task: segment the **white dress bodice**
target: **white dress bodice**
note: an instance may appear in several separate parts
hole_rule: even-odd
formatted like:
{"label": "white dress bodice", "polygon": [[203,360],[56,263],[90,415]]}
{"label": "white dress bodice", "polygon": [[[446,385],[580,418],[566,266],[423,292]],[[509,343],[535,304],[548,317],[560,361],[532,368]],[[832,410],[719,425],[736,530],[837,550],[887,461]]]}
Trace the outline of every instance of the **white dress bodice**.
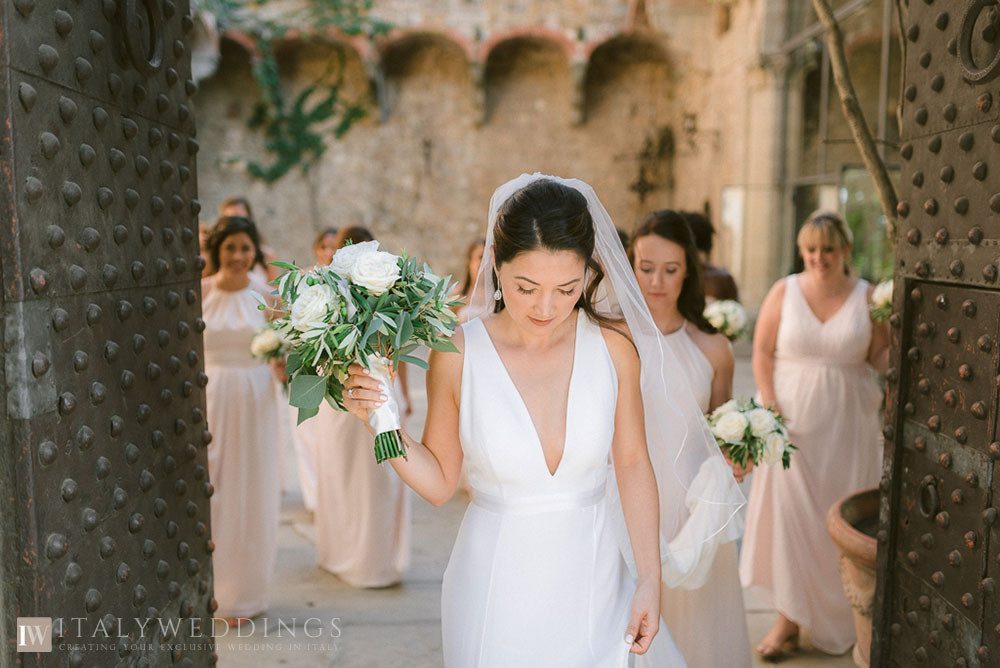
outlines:
{"label": "white dress bodice", "polygon": [[[618,387],[617,374],[599,326],[578,311],[573,369],[568,392],[565,449],[555,474],[550,473],[528,410],[479,318],[463,325],[465,344],[459,414],[460,434],[473,499],[466,512],[442,584],[442,626],[444,661],[447,668],[624,668],[633,665],[624,639],[635,584],[626,567],[607,510],[606,493]],[[662,627],[653,642],[665,659],[657,665],[673,668],[685,665],[667,630]]]}
{"label": "white dress bodice", "polygon": [[699,407],[703,413],[707,413],[710,408],[712,384],[714,376],[714,370],[710,362],[703,352],[693,340],[687,330],[689,325],[687,321],[676,331],[661,336],[664,342],[674,353],[688,382],[682,389],[693,394]]}

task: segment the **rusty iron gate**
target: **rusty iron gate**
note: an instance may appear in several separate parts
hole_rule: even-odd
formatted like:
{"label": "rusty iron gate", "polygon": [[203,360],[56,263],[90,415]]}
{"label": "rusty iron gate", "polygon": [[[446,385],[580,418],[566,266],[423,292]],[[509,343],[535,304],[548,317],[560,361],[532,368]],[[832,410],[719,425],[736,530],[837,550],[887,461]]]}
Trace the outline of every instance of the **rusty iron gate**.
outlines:
{"label": "rusty iron gate", "polygon": [[[202,355],[195,157],[198,148],[190,99],[196,88],[190,73],[189,36],[194,23],[186,0],[0,0],[0,197],[3,339],[2,389],[5,412],[0,453],[0,621],[4,630],[0,666],[202,666],[214,663],[214,648],[198,620],[208,620],[213,610],[207,443]],[[52,653],[17,653],[14,644],[17,617],[53,617]]]}
{"label": "rusty iron gate", "polygon": [[874,615],[872,665],[884,667],[986,667],[1000,665],[1000,446],[997,431],[1000,344],[1000,282],[1000,11],[995,0],[903,0],[901,22],[906,53],[902,97],[902,184],[895,243],[896,264],[888,406],[885,426],[886,450],[879,529],[878,576]]}

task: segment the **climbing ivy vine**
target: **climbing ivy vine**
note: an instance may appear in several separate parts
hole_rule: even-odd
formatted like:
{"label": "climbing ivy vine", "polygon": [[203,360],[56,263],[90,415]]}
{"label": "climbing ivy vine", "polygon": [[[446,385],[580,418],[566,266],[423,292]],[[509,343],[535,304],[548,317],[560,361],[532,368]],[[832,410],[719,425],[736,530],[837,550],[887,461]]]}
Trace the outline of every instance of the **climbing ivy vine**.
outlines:
{"label": "climbing ivy vine", "polygon": [[246,170],[254,177],[270,182],[275,182],[297,166],[305,173],[323,155],[331,138],[338,139],[345,135],[354,123],[366,116],[366,106],[362,100],[346,100],[343,94],[346,54],[338,48],[326,69],[290,100],[285,93],[272,45],[293,30],[299,31],[300,39],[321,39],[312,36],[334,28],[348,35],[364,34],[374,36],[388,31],[388,24],[370,16],[372,0],[302,0],[298,2],[283,0],[259,0],[255,2],[242,2],[238,0],[193,0],[195,10],[213,13],[218,19],[220,30],[235,28],[253,37],[257,47],[257,58],[253,67],[253,75],[259,87],[260,98],[248,123],[249,127],[264,132],[266,149],[274,158],[266,164],[250,161]]}

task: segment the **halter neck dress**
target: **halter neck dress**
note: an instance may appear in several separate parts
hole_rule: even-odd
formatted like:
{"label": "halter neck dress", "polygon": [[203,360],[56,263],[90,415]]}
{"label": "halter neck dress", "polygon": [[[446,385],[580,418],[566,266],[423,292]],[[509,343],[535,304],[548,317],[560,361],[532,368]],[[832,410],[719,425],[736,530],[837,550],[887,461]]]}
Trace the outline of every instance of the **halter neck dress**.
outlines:
{"label": "halter neck dress", "polygon": [[[742,588],[739,580],[737,542],[731,541],[719,545],[705,583],[697,589],[663,588],[661,595],[661,614],[689,665],[695,667],[749,668],[751,664],[750,642],[746,621]],[[714,370],[710,362],[688,332],[689,323],[685,322],[684,326],[663,336],[664,344],[672,350],[680,363],[684,384],[678,379],[677,390],[692,393],[703,413],[707,413],[710,406]]]}

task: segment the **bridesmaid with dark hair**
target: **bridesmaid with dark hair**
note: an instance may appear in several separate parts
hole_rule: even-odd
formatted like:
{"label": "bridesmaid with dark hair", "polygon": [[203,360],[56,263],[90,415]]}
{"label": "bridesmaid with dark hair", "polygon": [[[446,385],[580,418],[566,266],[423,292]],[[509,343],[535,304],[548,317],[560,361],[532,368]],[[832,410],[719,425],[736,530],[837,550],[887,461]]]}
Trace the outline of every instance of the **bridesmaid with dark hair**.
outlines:
{"label": "bridesmaid with dark hair", "polygon": [[[707,413],[732,398],[734,358],[730,342],[706,321],[703,315],[705,300],[698,253],[690,227],[682,216],[674,211],[664,210],[648,214],[634,232],[629,248],[629,255],[640,288],[665,345],[671,349],[681,364],[680,373],[671,369],[675,391],[693,394],[703,413]],[[740,527],[730,525],[728,540],[719,545],[705,582],[696,589],[661,587],[661,614],[689,665],[695,667],[749,668],[752,662],[738,569],[736,540]],[[750,471],[731,462],[737,481]]]}
{"label": "bridesmaid with dark hair", "polygon": [[322,266],[329,265],[337,248],[337,237],[339,233],[339,229],[335,227],[326,227],[318,233],[314,240],[313,249],[317,265]]}
{"label": "bridesmaid with dark hair", "polygon": [[256,225],[244,217],[223,217],[216,223],[208,241],[209,255],[218,272],[202,280],[202,305],[205,328],[204,334],[205,368],[210,381],[207,386],[207,419],[214,438],[208,446],[209,477],[215,488],[211,503],[215,595],[219,602],[219,613],[235,625],[266,610],[268,589],[276,556],[281,484],[280,451],[288,430],[286,404],[275,377],[276,371],[250,354],[251,339],[268,321],[254,294],[269,295],[271,288],[251,270],[263,260]]}

